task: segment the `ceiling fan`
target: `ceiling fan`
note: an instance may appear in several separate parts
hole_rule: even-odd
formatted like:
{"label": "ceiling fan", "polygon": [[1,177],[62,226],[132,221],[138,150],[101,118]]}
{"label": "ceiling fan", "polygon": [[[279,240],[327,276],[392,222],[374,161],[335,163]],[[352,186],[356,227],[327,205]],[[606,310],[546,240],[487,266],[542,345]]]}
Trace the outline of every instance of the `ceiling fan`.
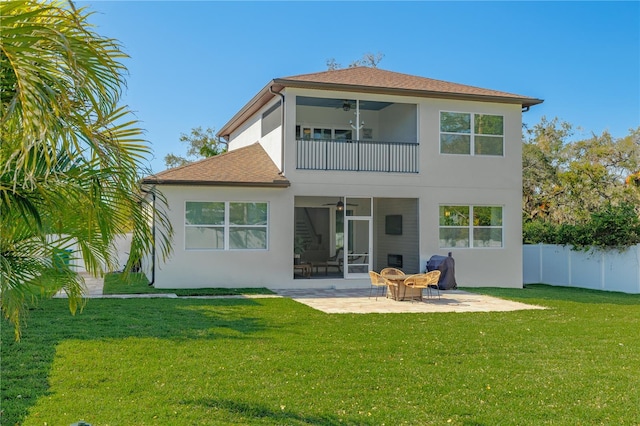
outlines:
{"label": "ceiling fan", "polygon": [[[338,202],[334,204],[335,203],[328,203],[322,204],[326,206],[335,205],[337,211],[343,211],[344,209],[345,204],[342,200],[338,200]],[[347,206],[357,206],[359,205],[355,204],[347,203]]]}
{"label": "ceiling fan", "polygon": [[347,100],[343,100],[342,103],[342,105],[337,106],[336,109],[341,109],[346,112],[350,111],[353,108],[355,108],[355,104],[351,102],[353,101]]}

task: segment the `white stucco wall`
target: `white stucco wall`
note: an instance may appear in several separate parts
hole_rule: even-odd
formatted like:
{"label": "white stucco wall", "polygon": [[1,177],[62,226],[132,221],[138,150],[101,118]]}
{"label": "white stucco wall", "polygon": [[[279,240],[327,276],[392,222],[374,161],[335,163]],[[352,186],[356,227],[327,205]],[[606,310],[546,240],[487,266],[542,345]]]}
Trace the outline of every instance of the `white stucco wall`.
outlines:
{"label": "white stucco wall", "polygon": [[[293,199],[287,190],[280,189],[168,186],[162,186],[162,190],[171,209],[167,214],[174,225],[174,242],[172,255],[166,262],[156,261],[155,287],[160,288],[248,287],[275,287],[281,281],[291,279],[293,228]],[[213,250],[185,250],[185,235],[184,218],[186,201],[244,201],[269,203],[269,221],[268,250],[249,250],[235,251]]]}
{"label": "white stucco wall", "polygon": [[250,145],[260,141],[261,137],[261,121],[260,123],[261,114],[256,114],[244,123],[230,135],[228,147],[230,151]]}
{"label": "white stucco wall", "polygon": [[[275,104],[281,101],[277,98],[263,107],[260,111],[230,135],[228,147],[230,151],[260,142],[262,146],[270,157],[276,166],[281,170],[282,164],[282,152],[281,148],[282,142],[282,127],[280,126],[262,137],[262,131],[261,120],[262,114]],[[281,113],[277,112],[278,116]]]}
{"label": "white stucco wall", "polygon": [[386,123],[385,127],[380,129],[380,134],[373,138],[376,140],[388,140],[396,142],[406,142],[413,143],[417,142],[416,137],[418,135],[417,126],[417,113],[415,105],[411,104],[401,104],[397,103],[387,107],[380,111],[380,121]]}

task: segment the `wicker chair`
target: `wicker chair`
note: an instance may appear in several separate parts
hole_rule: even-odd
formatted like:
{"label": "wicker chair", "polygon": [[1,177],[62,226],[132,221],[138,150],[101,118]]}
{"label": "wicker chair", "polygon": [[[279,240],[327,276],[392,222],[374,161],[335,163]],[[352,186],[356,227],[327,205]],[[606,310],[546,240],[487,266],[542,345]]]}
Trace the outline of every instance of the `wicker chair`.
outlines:
{"label": "wicker chair", "polygon": [[422,292],[425,288],[428,290],[430,297],[431,292],[434,287],[438,290],[438,298],[440,298],[440,294],[438,284],[441,272],[439,270],[435,270],[422,274],[412,275],[405,279],[404,284],[408,287],[419,289],[421,289],[420,294],[420,300],[423,301]]}
{"label": "wicker chair", "polygon": [[401,270],[396,268],[388,267],[381,270],[380,275],[382,275],[384,277],[389,274],[392,275],[404,275],[404,272]]}
{"label": "wicker chair", "polygon": [[342,268],[344,260],[343,257],[343,248],[338,248],[334,256],[331,257],[326,261],[327,267],[333,267],[337,268],[338,272],[342,272]]}
{"label": "wicker chair", "polygon": [[384,278],[383,276],[374,271],[369,271],[369,274],[371,281],[370,293],[369,298],[371,297],[371,294],[374,287],[376,288],[376,301],[378,297],[379,289],[382,288],[383,290],[383,295],[385,294],[384,291],[388,289],[389,286],[398,286],[394,283],[392,283]]}

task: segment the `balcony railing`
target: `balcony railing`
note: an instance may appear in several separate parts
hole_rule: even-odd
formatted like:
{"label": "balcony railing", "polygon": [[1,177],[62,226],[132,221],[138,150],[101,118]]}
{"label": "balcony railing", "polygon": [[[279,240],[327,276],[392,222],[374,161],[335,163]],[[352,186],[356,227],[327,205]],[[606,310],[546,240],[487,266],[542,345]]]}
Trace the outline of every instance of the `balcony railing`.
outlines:
{"label": "balcony railing", "polygon": [[313,170],[364,171],[373,172],[419,173],[419,145],[414,143],[379,141],[311,139],[297,139],[296,164],[296,169]]}

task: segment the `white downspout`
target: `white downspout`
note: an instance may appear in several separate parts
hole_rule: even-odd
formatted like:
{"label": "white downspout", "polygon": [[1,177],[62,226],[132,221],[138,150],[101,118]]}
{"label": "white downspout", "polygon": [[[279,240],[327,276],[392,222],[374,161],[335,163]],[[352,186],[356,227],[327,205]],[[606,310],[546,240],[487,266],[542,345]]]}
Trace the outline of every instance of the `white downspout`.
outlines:
{"label": "white downspout", "polygon": [[284,95],[279,92],[273,91],[272,86],[269,86],[269,92],[275,96],[276,95],[281,96],[281,169],[281,175],[284,176],[285,174],[285,99]]}

